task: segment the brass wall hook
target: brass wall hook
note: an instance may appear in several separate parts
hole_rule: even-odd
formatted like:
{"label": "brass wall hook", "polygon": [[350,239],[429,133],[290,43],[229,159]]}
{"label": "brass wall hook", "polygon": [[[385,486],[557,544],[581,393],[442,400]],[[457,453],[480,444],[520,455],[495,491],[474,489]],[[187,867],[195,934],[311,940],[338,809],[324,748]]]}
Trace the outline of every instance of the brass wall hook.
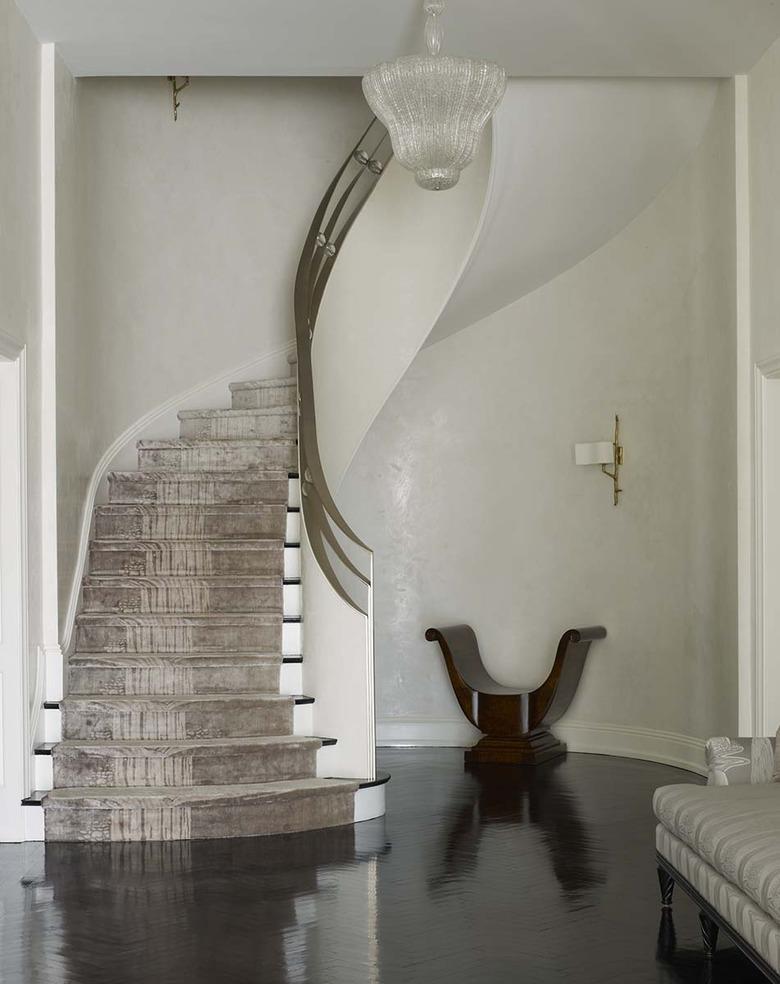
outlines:
{"label": "brass wall hook", "polygon": [[619,498],[623,490],[620,487],[620,469],[624,461],[624,451],[623,447],[620,443],[620,420],[617,414],[615,416],[615,428],[613,444],[613,467],[611,472],[605,463],[601,465],[602,472],[613,481],[613,502],[616,507],[619,503]]}
{"label": "brass wall hook", "polygon": [[178,76],[167,76],[171,86],[172,94],[173,116],[175,122],[178,118],[178,111],[180,107],[179,93],[183,91],[186,87],[190,85],[190,76],[183,76],[184,81],[179,85],[177,81]]}

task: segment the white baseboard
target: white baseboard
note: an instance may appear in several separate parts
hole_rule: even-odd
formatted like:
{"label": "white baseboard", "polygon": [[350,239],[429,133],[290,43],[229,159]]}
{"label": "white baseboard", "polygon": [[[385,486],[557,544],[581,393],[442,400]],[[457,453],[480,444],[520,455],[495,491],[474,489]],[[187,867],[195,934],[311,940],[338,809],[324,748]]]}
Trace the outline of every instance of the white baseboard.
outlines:
{"label": "white baseboard", "polygon": [[[556,726],[552,729],[560,739],[566,742],[570,751],[633,758],[663,763],[703,775],[707,772],[704,761],[704,740],[690,736],[638,727],[570,721]],[[469,747],[478,739],[479,733],[464,720],[451,719],[435,720],[402,718],[377,721],[377,745],[383,747]]]}
{"label": "white baseboard", "polygon": [[377,721],[377,746],[385,747],[469,747],[480,737],[480,733],[463,719],[426,719],[398,718]]}

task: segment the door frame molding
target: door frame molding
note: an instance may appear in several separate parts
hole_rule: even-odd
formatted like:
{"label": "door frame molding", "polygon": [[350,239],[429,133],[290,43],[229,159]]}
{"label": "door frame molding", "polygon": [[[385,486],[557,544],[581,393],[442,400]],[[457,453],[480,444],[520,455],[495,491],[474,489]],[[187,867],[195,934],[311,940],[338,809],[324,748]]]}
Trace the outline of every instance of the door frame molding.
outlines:
{"label": "door frame molding", "polygon": [[18,550],[18,571],[20,595],[18,600],[19,634],[19,689],[18,698],[21,702],[21,746],[14,750],[14,756],[21,756],[19,772],[21,787],[17,815],[9,826],[16,830],[15,840],[25,839],[25,823],[21,797],[32,788],[33,780],[34,691],[36,682],[33,678],[29,649],[30,632],[29,619],[29,600],[27,478],[27,351],[23,342],[0,330],[0,361],[16,366],[15,400],[18,430],[14,444],[18,454],[18,519],[19,527]]}
{"label": "door frame molding", "polygon": [[766,706],[764,626],[765,521],[766,509],[764,478],[765,438],[765,413],[767,385],[771,380],[780,380],[780,356],[759,362],[754,366],[753,407],[753,493],[752,552],[753,556],[751,593],[752,599],[751,625],[752,629],[751,696],[752,736],[762,736],[766,734],[767,721]]}

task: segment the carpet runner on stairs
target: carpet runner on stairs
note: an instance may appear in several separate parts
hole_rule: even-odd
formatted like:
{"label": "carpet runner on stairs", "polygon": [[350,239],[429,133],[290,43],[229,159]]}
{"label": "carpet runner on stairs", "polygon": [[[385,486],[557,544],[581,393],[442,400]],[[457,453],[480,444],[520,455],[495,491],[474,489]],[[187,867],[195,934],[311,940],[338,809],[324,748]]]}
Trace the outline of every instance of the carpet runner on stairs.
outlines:
{"label": "carpet runner on stairs", "polygon": [[232,384],[232,410],[182,411],[180,440],[138,441],[139,471],[113,473],[109,478],[109,504],[95,508],[94,532],[62,704],[63,740],[53,749],[54,789],[43,798],[47,841],[165,840],[254,836],[352,823],[356,782],[316,779],[316,757],[321,740],[293,735],[294,697],[279,694],[282,657],[284,552],[287,529],[288,473],[297,469],[296,381],[285,379]]}

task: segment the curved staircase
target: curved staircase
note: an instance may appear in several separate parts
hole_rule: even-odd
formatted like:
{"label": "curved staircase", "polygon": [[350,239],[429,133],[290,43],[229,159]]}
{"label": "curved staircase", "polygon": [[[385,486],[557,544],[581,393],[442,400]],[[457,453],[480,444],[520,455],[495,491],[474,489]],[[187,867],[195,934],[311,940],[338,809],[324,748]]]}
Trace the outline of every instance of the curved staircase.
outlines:
{"label": "curved staircase", "polygon": [[299,537],[296,511],[288,511],[288,488],[298,468],[296,389],[294,378],[232,384],[232,409],[180,412],[181,439],[138,442],[139,471],[111,474],[109,504],[95,508],[94,533],[77,621],[75,651],[68,660],[65,699],[61,702],[63,739],[53,750],[54,789],[43,798],[47,841],[127,841],[252,836],[352,823],[357,782],[316,778],[316,756],[322,740],[295,734],[295,705],[312,699],[279,692],[284,660],[300,662],[300,634],[286,633],[283,603],[286,540]]}

